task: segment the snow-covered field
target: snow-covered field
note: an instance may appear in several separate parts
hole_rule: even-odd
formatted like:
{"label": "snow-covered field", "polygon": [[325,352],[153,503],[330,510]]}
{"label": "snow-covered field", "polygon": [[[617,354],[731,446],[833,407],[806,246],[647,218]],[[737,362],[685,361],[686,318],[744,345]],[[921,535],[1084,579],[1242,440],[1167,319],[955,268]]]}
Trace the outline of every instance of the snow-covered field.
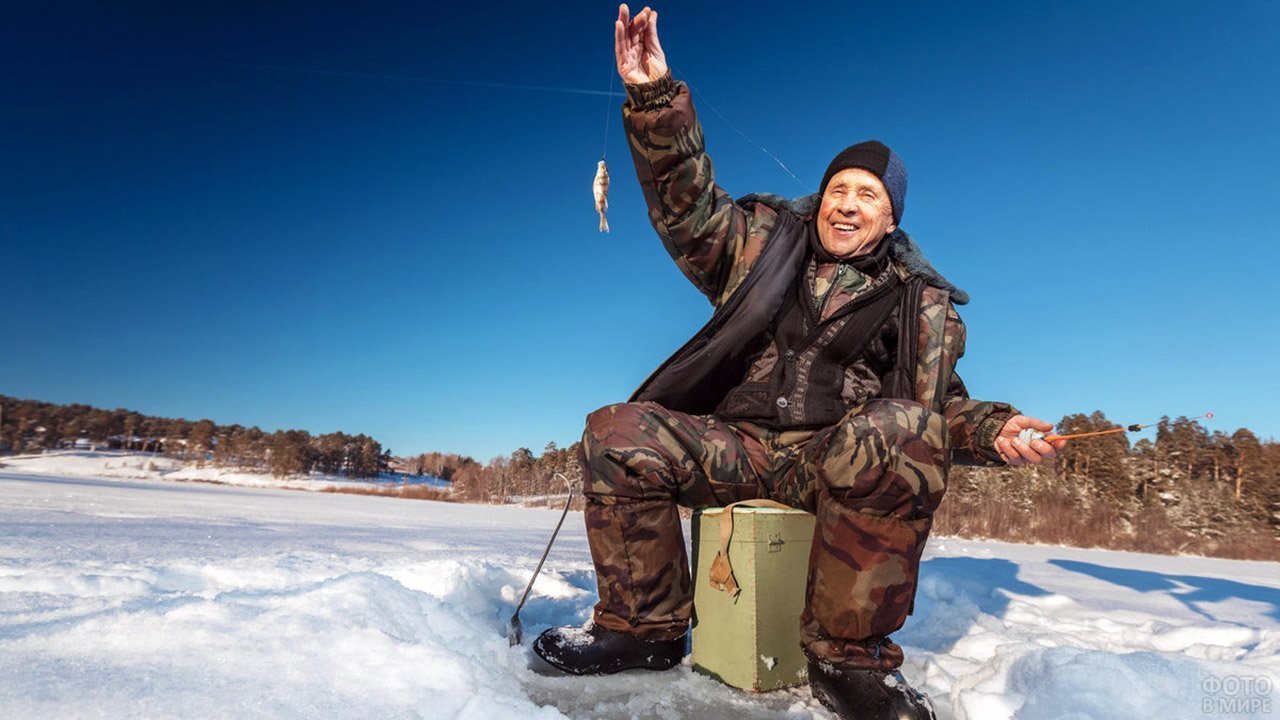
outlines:
{"label": "snow-covered field", "polygon": [[[319,474],[277,478],[268,473],[207,465],[201,467],[192,461],[182,461],[160,455],[134,452],[78,450],[63,450],[37,454],[0,457],[0,464],[9,472],[53,476],[147,480],[158,479],[177,481],[218,483],[246,487],[277,488],[318,491],[340,488],[370,488],[371,481]],[[436,478],[386,475],[371,482],[406,481],[417,484],[448,485]]]}
{"label": "snow-covered field", "polygon": [[[253,717],[366,718],[828,718],[803,688],[750,697],[682,667],[667,673],[634,673],[590,679],[544,675],[530,669],[526,648],[509,648],[504,629],[559,513],[547,510],[453,504],[140,479],[96,478],[34,473],[6,460],[0,471],[0,718]],[[941,718],[1124,718],[1280,717],[1280,564],[1182,558],[934,538],[927,552],[915,614],[894,638],[907,648],[906,676],[931,696]],[[595,597],[593,576],[579,516],[570,518],[522,616],[528,637],[551,625],[587,620]]]}

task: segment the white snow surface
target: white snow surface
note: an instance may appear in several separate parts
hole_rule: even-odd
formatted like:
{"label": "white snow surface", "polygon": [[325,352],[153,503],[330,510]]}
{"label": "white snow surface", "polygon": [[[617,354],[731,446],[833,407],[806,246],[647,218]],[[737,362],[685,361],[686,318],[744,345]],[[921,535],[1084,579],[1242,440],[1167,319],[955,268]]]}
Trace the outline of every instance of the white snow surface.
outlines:
{"label": "white snow surface", "polygon": [[[555,511],[182,483],[148,477],[135,479],[39,474],[4,457],[0,469],[0,718],[465,718],[477,720],[547,718],[830,718],[804,687],[752,696],[690,671],[689,663],[665,673],[634,672],[596,679],[550,675],[530,662],[529,639],[550,625],[584,623],[595,600],[594,577],[580,516],[571,514],[522,614],[526,644],[512,649],[505,638],[507,624],[559,514]],[[903,675],[932,698],[940,718],[1026,719],[1280,717],[1280,564],[1005,544],[936,537],[926,551],[914,616],[894,637],[908,652]]]}
{"label": "white snow surface", "polygon": [[0,458],[0,465],[10,472],[67,477],[130,479],[157,479],[214,483],[240,486],[320,491],[337,488],[370,488],[372,483],[367,480],[355,480],[317,473],[308,475],[302,474],[279,478],[270,474],[208,464],[201,466],[193,461],[182,461],[161,455],[133,452],[78,450],[61,450],[38,454],[13,456]]}

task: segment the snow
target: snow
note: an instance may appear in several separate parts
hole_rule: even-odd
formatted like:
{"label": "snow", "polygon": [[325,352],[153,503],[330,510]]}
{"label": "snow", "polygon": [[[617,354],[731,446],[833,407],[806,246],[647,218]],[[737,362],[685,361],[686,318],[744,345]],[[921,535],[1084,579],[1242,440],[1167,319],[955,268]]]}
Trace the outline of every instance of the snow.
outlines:
{"label": "snow", "polygon": [[[267,473],[210,465],[199,466],[195,463],[147,453],[112,451],[94,451],[72,450],[0,458],[0,465],[12,472],[63,477],[131,479],[158,479],[203,482],[253,487],[319,491],[342,488],[368,489],[372,486],[370,480],[356,480],[320,474],[301,475],[279,478]],[[446,487],[447,483],[436,478],[396,475],[395,480],[407,480],[416,484],[429,484]]]}
{"label": "snow", "polygon": [[[830,718],[802,687],[752,697],[692,672],[687,664],[665,673],[638,672],[588,679],[550,674],[530,662],[528,647],[508,647],[506,625],[559,515],[558,511],[172,482],[149,470],[115,466],[91,477],[5,458],[0,473],[0,718],[246,718],[262,717],[389,718]],[[1276,717],[1280,710],[1280,564],[1016,545],[940,537],[930,540],[914,615],[894,637],[908,652],[903,675],[932,698],[940,718],[1131,718]],[[589,618],[596,587],[579,515],[569,519],[521,615],[527,639],[553,624],[581,624]]]}

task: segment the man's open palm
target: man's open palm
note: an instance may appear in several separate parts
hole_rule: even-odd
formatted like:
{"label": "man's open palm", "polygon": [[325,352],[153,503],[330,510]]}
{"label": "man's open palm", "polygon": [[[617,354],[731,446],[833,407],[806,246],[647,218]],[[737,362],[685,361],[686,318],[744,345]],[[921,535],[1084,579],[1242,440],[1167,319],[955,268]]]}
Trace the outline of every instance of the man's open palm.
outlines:
{"label": "man's open palm", "polygon": [[622,3],[615,26],[615,52],[619,74],[626,83],[638,84],[658,80],[668,72],[665,56],[658,40],[657,27],[657,13],[646,6],[634,19],[630,18],[628,6]]}

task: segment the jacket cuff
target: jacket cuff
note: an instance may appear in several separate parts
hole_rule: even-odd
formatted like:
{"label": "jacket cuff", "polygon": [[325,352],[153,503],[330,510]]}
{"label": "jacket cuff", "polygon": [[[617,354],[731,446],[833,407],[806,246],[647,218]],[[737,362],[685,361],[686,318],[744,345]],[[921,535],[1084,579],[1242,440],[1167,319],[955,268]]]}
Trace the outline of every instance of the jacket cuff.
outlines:
{"label": "jacket cuff", "polygon": [[975,455],[989,462],[997,464],[1005,464],[994,444],[1002,428],[1011,417],[1016,414],[1016,411],[995,410],[982,420],[973,439],[973,451]]}
{"label": "jacket cuff", "polygon": [[633,110],[640,111],[650,111],[669,106],[677,91],[677,86],[672,76],[669,72],[662,77],[654,81],[643,83],[624,83],[625,90]]}

